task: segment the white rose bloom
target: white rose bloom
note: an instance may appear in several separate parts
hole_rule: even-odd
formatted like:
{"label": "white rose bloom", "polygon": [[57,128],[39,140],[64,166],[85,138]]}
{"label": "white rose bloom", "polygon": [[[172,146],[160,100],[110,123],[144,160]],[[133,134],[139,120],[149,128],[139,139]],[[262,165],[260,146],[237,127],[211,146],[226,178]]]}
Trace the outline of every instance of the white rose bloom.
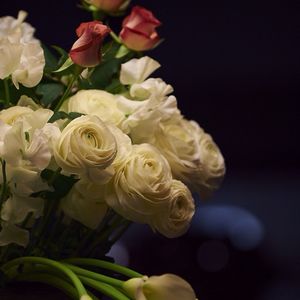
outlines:
{"label": "white rose bloom", "polygon": [[193,198],[191,193],[189,189],[182,182],[177,180],[173,180],[172,183],[171,193],[168,210],[165,210],[155,215],[153,219],[151,219],[151,226],[159,232],[165,236],[169,238],[173,238],[178,237],[184,234],[188,229],[193,216],[195,211],[195,207]]}
{"label": "white rose bloom", "polygon": [[41,129],[35,129],[32,134],[25,130],[22,122],[16,122],[6,133],[4,139],[3,138],[2,156],[6,161],[8,163],[13,166],[19,166],[25,163],[40,170],[45,169],[49,163],[51,159],[51,153],[47,136],[43,133]]}
{"label": "white rose bloom", "polygon": [[179,276],[172,274],[165,274],[160,276],[152,276],[150,277],[144,276],[140,278],[133,278],[128,280],[123,284],[123,288],[132,299],[141,300],[196,300],[196,296],[194,291],[190,284]]}
{"label": "white rose bloom", "polygon": [[138,145],[133,145],[132,152],[124,162],[116,168],[114,177],[106,189],[106,193],[105,198],[108,205],[121,215],[126,218],[133,221],[143,223],[148,223],[150,218],[159,211],[167,208],[170,195],[172,180],[171,170],[167,161],[156,148],[148,144],[142,144]]}
{"label": "white rose bloom", "polygon": [[5,80],[10,74],[17,89],[20,83],[27,87],[32,87],[38,84],[42,77],[45,64],[45,60],[43,50],[38,40],[33,37],[34,29],[28,24],[23,22],[27,15],[24,11],[20,11],[17,19],[9,16],[0,18],[0,78]]}
{"label": "white rose bloom", "polygon": [[170,120],[169,122],[162,122],[160,125],[160,131],[156,132],[154,144],[163,154],[167,159],[171,167],[174,177],[181,180],[193,190],[199,192],[201,196],[205,197],[210,194],[213,190],[217,189],[221,182],[225,173],[225,166],[223,157],[219,149],[212,139],[211,136],[205,133],[196,122],[187,120],[183,119]]}
{"label": "white rose bloom", "polygon": [[136,101],[130,100],[122,96],[118,96],[118,105],[120,109],[124,111],[128,118],[124,122],[124,126],[129,128],[129,133],[134,143],[140,143],[147,142],[152,143],[151,139],[157,129],[160,122],[172,118],[176,118],[180,116],[180,112],[177,107],[177,101],[174,96],[170,96],[163,101],[160,100],[155,97],[142,101]]}
{"label": "white rose bloom", "polygon": [[21,117],[26,114],[32,113],[33,111],[32,109],[28,107],[14,106],[0,111],[0,120],[7,124],[12,125]]}
{"label": "white rose bloom", "polygon": [[131,97],[137,100],[145,100],[151,97],[152,96],[154,96],[159,99],[165,99],[166,96],[173,92],[173,89],[171,85],[165,83],[162,79],[158,78],[150,78],[145,81],[141,83],[136,83],[131,86],[129,92]]}
{"label": "white rose bloom", "polygon": [[105,91],[99,90],[81,90],[67,100],[64,105],[66,112],[78,112],[84,114],[90,115],[94,115],[98,117],[102,120],[107,123],[112,123],[118,127],[122,129],[122,123],[125,119],[125,115],[117,106],[116,96]]}
{"label": "white rose bloom", "polygon": [[124,85],[131,85],[135,83],[141,83],[151,74],[157,69],[161,66],[160,65],[159,63],[153,59],[147,56],[145,56],[139,59],[135,58],[121,65],[120,78],[120,82]]}
{"label": "white rose bloom", "polygon": [[85,178],[97,183],[104,183],[108,181],[114,173],[111,165],[115,158],[117,153],[117,144],[114,136],[109,129],[107,125],[97,117],[88,115],[79,117],[71,121],[63,130],[59,139],[54,148],[54,156],[57,164],[61,167],[63,171],[72,174],[76,174],[83,178]]}

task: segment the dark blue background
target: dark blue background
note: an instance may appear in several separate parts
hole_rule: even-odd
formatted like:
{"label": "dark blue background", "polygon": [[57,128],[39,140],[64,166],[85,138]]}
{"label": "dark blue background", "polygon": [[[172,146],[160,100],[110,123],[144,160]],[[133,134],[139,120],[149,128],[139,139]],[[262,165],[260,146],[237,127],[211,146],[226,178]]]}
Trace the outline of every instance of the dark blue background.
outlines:
{"label": "dark blue background", "polygon": [[[300,212],[299,189],[300,182],[299,137],[299,71],[300,67],[299,52],[299,6],[294,6],[287,1],[272,2],[253,0],[229,1],[137,1],[133,4],[145,5],[164,23],[158,31],[165,40],[160,47],[147,54],[159,60],[163,67],[155,74],[174,86],[180,108],[187,118],[196,119],[215,139],[226,159],[228,172],[222,188],[209,203],[201,203],[190,233],[179,239],[169,241],[152,233],[142,226],[135,226],[122,241],[129,251],[129,264],[144,272],[153,273],[174,272],[188,279],[197,291],[199,299],[288,300],[300,299]],[[80,22],[90,20],[90,15],[76,8],[73,1],[52,0],[47,2],[34,0],[20,1],[13,0],[0,2],[1,15],[16,15],[21,8],[29,12],[28,21],[37,28],[37,35],[44,43],[59,45],[69,49],[76,38],[74,31]],[[211,220],[210,229],[221,219],[225,217],[223,226],[235,226],[240,229],[237,239],[254,236],[259,233],[253,223],[238,223],[240,219],[246,220],[245,212],[256,220],[264,234],[251,249],[241,249],[229,233],[219,234],[203,230],[204,211],[208,207],[217,208],[227,206],[227,211]],[[231,209],[242,208],[240,213],[226,219]],[[113,22],[113,28],[118,31],[118,22]]]}

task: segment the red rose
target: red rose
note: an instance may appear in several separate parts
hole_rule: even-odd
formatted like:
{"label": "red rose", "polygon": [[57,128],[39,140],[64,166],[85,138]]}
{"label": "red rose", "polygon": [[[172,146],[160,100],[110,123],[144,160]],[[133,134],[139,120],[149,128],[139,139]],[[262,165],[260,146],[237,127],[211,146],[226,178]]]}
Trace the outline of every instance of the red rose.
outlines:
{"label": "red rose", "polygon": [[105,37],[110,31],[109,27],[103,24],[99,21],[94,21],[88,22],[81,23],[79,27],[76,29],[76,33],[79,38],[73,45],[69,53],[70,57],[74,63],[79,65],[83,67],[91,67],[95,66],[100,63],[101,59],[101,48],[102,42]]}
{"label": "red rose", "polygon": [[152,48],[157,44],[160,39],[155,29],[162,24],[161,22],[155,18],[151,11],[139,6],[135,6],[132,10],[130,15],[125,18],[122,25],[122,30],[120,33],[120,37],[124,44],[129,48],[133,50],[140,51],[148,50]]}
{"label": "red rose", "polygon": [[122,8],[127,6],[129,3],[129,1],[127,0],[87,0],[89,1],[85,0],[89,3],[93,5],[99,9],[104,11],[107,12],[115,12]]}

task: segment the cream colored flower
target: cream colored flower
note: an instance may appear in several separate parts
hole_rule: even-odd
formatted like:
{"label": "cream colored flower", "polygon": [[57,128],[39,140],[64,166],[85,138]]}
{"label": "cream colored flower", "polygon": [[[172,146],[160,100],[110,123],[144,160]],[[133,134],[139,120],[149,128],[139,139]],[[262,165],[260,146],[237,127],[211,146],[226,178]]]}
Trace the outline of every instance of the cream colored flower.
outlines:
{"label": "cream colored flower", "polygon": [[29,231],[23,229],[12,223],[6,222],[1,222],[0,241],[0,246],[5,246],[14,243],[21,246],[25,247],[28,245],[29,239]]}
{"label": "cream colored flower", "polygon": [[44,66],[45,66],[45,61],[44,54],[43,50],[38,42],[34,42],[23,45],[22,54],[18,67],[12,72],[12,80],[17,89],[19,87],[19,83],[26,87],[33,87],[37,85],[40,81],[42,79]]}
{"label": "cream colored flower", "polygon": [[127,158],[125,162],[117,167],[111,183],[107,187],[105,198],[109,206],[121,215],[126,218],[133,221],[143,223],[148,223],[149,219],[159,211],[167,208],[171,190],[172,177],[169,165],[166,160],[157,149],[149,144],[142,144],[138,145],[133,145],[132,153]]}
{"label": "cream colored flower", "polygon": [[17,19],[9,16],[7,17],[0,18],[0,78],[4,79],[11,75],[14,84],[18,89],[20,83],[27,87],[32,87],[38,84],[43,75],[43,69],[45,65],[45,60],[43,50],[38,40],[33,37],[34,29],[28,24],[23,22],[27,15],[24,11],[20,11]]}
{"label": "cream colored flower", "polygon": [[61,208],[66,215],[92,229],[96,229],[100,223],[103,219],[108,209],[108,207],[103,197],[103,187],[95,184],[91,182],[83,180],[79,180],[72,188],[66,197],[61,200]]}
{"label": "cream colored flower", "polygon": [[113,170],[111,165],[115,158],[117,153],[117,144],[114,136],[106,125],[98,117],[86,115],[88,116],[82,116],[73,120],[64,128],[60,137],[54,148],[54,156],[57,163],[65,173],[76,174],[83,178],[89,179],[96,183],[105,182],[109,180],[113,174]]}
{"label": "cream colored flower", "polygon": [[98,117],[102,120],[107,123],[112,123],[118,127],[122,129],[122,123],[125,119],[125,115],[117,106],[116,98],[114,95],[102,90],[81,90],[71,97],[69,99],[64,106],[67,112],[78,112],[84,114],[90,115],[94,115]]}
{"label": "cream colored flower", "polygon": [[225,166],[223,157],[219,149],[210,136],[204,132],[196,122],[182,119],[172,119],[167,122],[161,122],[160,127],[160,131],[156,132],[154,144],[163,154],[167,159],[171,167],[174,177],[181,180],[193,190],[198,192],[205,197],[218,187],[222,180],[225,172]]}
{"label": "cream colored flower", "polygon": [[26,114],[32,113],[33,111],[32,109],[28,107],[16,106],[12,106],[12,107],[0,111],[0,120],[7,124],[12,125],[21,117]]}
{"label": "cream colored flower", "polygon": [[36,197],[20,197],[16,195],[13,195],[5,201],[1,210],[1,218],[2,220],[16,224],[20,223],[25,220],[26,216],[30,213],[33,213],[33,218],[38,218],[43,215],[44,199]]}
{"label": "cream colored flower", "polygon": [[190,223],[195,211],[195,207],[193,198],[188,188],[182,182],[177,180],[172,181],[171,193],[168,210],[164,210],[153,217],[150,222],[151,226],[159,232],[165,236],[169,238],[173,238],[178,237],[182,235],[188,230]]}
{"label": "cream colored flower", "polygon": [[141,83],[134,83],[130,88],[129,93],[131,97],[132,98],[136,100],[144,100],[148,99],[152,96],[154,96],[157,98],[162,100],[166,98],[169,94],[173,92],[173,89],[171,85],[165,83],[162,79],[158,78],[150,78]]}
{"label": "cream colored flower", "polygon": [[166,274],[159,276],[153,276],[149,277],[145,276],[140,278],[134,278],[130,279],[123,284],[123,288],[132,299],[139,300],[196,300],[196,296],[194,291],[190,284],[180,277],[176,275],[172,274]]}
{"label": "cream colored flower", "polygon": [[157,69],[161,66],[160,65],[157,61],[147,56],[145,56],[139,59],[135,58],[121,65],[120,78],[121,83],[125,85],[131,85],[135,83],[142,83],[151,74]]}
{"label": "cream colored flower", "polygon": [[149,99],[142,101],[133,101],[119,95],[118,100],[118,105],[121,110],[127,115],[127,119],[124,122],[124,127],[129,128],[129,134],[134,143],[143,143],[145,142],[152,143],[152,139],[157,129],[160,122],[172,118],[176,118],[180,116],[180,112],[177,107],[177,102],[175,97],[171,96],[166,99],[162,101],[154,96]]}

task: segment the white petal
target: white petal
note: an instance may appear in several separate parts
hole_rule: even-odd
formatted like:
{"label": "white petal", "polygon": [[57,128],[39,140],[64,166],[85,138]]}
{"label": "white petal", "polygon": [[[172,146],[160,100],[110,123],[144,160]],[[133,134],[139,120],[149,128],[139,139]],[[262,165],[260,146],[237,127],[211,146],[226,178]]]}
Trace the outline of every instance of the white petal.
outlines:
{"label": "white petal", "polygon": [[2,229],[0,233],[0,246],[4,246],[9,244],[14,243],[21,246],[26,247],[29,241],[29,232],[26,230],[20,228],[13,224],[5,222],[2,222]]}
{"label": "white petal", "polygon": [[21,44],[14,44],[10,43],[8,39],[5,39],[0,41],[0,79],[4,79],[13,73],[19,66],[21,58],[22,51],[22,47]]}
{"label": "white petal", "polygon": [[121,83],[125,85],[126,85],[143,82],[145,79],[157,69],[160,67],[160,64],[155,60],[147,56],[145,56],[139,59],[133,59],[121,65],[120,78]]}

